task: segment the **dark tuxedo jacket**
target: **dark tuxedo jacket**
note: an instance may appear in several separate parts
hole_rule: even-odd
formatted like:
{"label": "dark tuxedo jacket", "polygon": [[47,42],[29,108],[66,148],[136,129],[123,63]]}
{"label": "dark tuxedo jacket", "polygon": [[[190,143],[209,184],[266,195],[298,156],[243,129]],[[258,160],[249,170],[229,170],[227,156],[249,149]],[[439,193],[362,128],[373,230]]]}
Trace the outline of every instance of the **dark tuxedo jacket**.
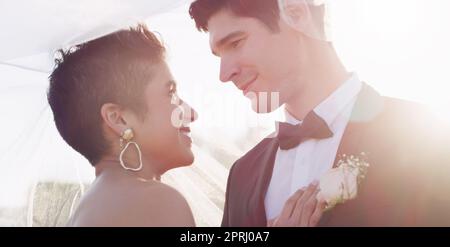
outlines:
{"label": "dark tuxedo jacket", "polygon": [[[367,154],[367,160],[370,165],[366,177],[359,186],[357,197],[326,211],[322,217],[319,226],[450,226],[450,128],[444,121],[440,121],[424,107],[411,102],[381,96],[365,83],[356,102],[349,122],[340,143],[334,164],[335,166],[341,155],[357,155],[363,152]],[[273,137],[263,140],[235,163],[232,167],[228,179],[222,226],[267,226],[267,221],[265,211],[264,200],[272,174],[275,157],[279,146],[277,138]]]}

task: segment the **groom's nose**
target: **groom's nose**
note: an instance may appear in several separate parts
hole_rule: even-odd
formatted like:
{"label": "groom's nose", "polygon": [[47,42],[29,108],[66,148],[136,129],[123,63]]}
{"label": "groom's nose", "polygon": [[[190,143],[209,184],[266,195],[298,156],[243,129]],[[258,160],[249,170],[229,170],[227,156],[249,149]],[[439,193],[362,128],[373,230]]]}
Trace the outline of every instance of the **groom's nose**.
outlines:
{"label": "groom's nose", "polygon": [[220,79],[223,83],[224,82],[232,81],[234,77],[236,77],[239,73],[239,67],[236,62],[233,61],[233,59],[225,57],[224,56],[221,60],[220,67]]}

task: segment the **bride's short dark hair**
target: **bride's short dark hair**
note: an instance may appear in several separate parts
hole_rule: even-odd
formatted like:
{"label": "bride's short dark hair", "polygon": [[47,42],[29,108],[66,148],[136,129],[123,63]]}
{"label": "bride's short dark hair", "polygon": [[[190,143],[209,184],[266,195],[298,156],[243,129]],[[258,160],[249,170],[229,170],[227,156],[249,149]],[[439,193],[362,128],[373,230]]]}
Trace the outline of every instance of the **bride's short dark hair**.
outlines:
{"label": "bride's short dark hair", "polygon": [[138,25],[137,27],[119,31],[73,47],[67,50],[59,50],[55,68],[49,78],[50,82],[47,96],[49,104],[53,112],[55,124],[63,139],[73,148],[87,158],[92,165],[96,164],[102,156],[108,152],[110,146],[103,134],[102,119],[100,112],[102,105],[106,103],[115,103],[121,106],[132,110],[143,117],[147,109],[144,100],[143,91],[155,72],[152,66],[165,60],[165,48],[161,41],[143,25]]}
{"label": "bride's short dark hair", "polygon": [[275,32],[279,30],[278,22],[280,18],[279,8],[277,0],[202,0],[195,0],[190,6],[189,13],[191,17],[195,21],[197,29],[201,31],[207,32],[208,28],[207,23],[212,16],[220,10],[227,8],[231,10],[235,15],[243,17],[250,17],[258,19],[263,23],[271,30]]}

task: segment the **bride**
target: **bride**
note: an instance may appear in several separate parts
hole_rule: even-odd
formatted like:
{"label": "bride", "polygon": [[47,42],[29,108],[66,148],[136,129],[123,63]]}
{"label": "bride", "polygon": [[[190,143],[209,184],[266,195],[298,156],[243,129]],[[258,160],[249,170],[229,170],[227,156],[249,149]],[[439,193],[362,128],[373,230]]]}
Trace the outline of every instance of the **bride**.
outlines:
{"label": "bride", "polygon": [[82,198],[77,209],[69,221],[68,226],[195,226],[192,213],[184,197],[173,188],[160,182],[160,176],[171,169],[192,164],[194,159],[192,151],[189,124],[197,119],[195,111],[177,96],[176,84],[165,61],[165,49],[161,42],[142,24],[134,28],[119,31],[74,47],[66,51],[61,51],[54,70],[50,77],[48,100],[54,115],[54,120],[59,133],[70,146],[85,157],[95,169],[96,178],[90,189]]}

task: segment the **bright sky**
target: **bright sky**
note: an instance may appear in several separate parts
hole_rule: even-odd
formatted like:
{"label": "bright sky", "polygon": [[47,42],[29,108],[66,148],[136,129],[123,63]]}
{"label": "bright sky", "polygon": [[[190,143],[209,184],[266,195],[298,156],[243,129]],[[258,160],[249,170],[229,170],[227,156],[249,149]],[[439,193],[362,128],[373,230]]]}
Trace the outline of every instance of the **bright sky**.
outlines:
{"label": "bright sky", "polygon": [[340,0],[349,4],[335,5],[336,11],[335,43],[338,51],[347,66],[358,73],[362,79],[375,87],[382,93],[386,95],[423,102],[439,110],[441,114],[450,117],[450,113],[447,109],[450,105],[450,100],[447,94],[450,88],[450,75],[447,71],[450,67],[450,28],[448,30],[450,2],[443,0],[429,0],[425,1],[415,0]]}

